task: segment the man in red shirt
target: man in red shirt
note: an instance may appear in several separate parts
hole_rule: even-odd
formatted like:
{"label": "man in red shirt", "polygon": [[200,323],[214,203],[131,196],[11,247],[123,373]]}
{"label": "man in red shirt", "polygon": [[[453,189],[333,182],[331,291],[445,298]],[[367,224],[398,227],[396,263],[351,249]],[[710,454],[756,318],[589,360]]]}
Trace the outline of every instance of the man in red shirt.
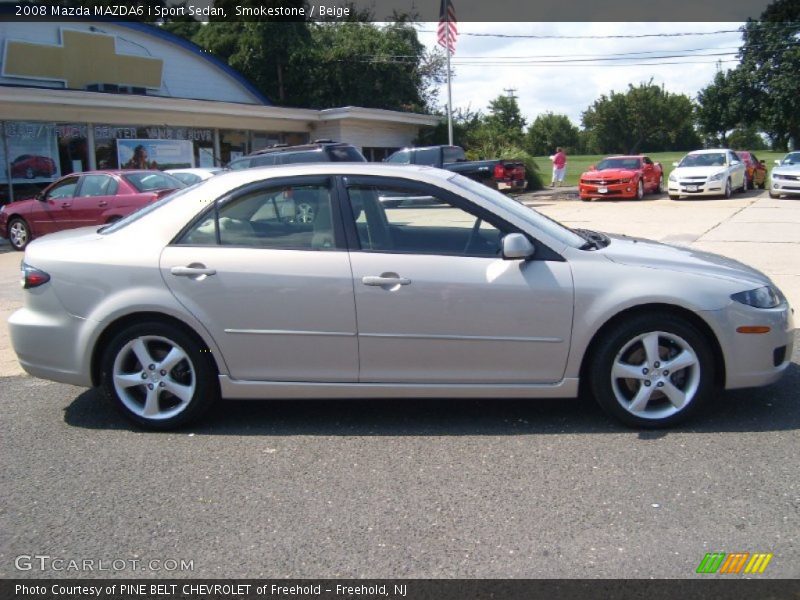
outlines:
{"label": "man in red shirt", "polygon": [[559,186],[563,184],[566,168],[567,157],[562,148],[558,147],[555,154],[550,157],[550,158],[553,163],[553,171],[551,187]]}

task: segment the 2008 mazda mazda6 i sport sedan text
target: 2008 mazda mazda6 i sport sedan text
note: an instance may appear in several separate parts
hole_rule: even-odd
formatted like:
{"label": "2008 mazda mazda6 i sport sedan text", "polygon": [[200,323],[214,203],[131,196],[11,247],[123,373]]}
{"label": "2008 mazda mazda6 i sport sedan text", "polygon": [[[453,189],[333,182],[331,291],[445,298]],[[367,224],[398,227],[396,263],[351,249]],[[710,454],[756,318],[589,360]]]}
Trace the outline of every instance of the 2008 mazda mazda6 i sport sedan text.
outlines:
{"label": "2008 mazda mazda6 i sport sedan text", "polygon": [[765,385],[778,379],[791,357],[794,318],[785,298],[765,275],[740,263],[718,256],[638,239],[567,228],[478,183],[446,171],[424,167],[338,163],[266,168],[224,174],[177,192],[112,225],[52,234],[30,244],[23,261],[24,306],[9,318],[13,346],[23,367],[32,375],[81,386],[97,386],[133,420],[148,427],[166,429],[195,419],[218,398],[488,397],[573,397],[582,381],[607,411],[633,427],[669,426],[691,415],[719,389]]}

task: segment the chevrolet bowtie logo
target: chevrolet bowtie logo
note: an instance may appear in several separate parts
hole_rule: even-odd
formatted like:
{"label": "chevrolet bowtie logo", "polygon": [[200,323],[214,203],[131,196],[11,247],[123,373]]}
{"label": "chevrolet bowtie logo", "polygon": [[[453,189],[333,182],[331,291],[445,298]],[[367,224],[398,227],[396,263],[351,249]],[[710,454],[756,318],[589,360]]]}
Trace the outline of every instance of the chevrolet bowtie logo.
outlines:
{"label": "chevrolet bowtie logo", "polygon": [[3,76],[63,81],[68,89],[84,89],[91,84],[106,83],[155,89],[161,88],[163,61],[159,59],[118,53],[116,49],[116,38],[110,35],[62,29],[61,33],[62,45],[52,45],[13,40],[8,40],[3,68]]}

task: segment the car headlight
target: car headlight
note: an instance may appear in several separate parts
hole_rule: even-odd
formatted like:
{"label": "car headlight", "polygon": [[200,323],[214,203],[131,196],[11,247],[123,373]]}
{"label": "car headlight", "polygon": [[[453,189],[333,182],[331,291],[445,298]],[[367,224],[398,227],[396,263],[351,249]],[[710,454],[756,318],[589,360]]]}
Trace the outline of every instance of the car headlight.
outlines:
{"label": "car headlight", "polygon": [[757,308],[773,308],[779,305],[783,302],[783,297],[780,291],[773,286],[769,285],[755,289],[741,292],[731,295],[731,299],[744,304]]}
{"label": "car headlight", "polygon": [[632,180],[629,178],[624,178],[619,181],[624,184],[628,183]]}
{"label": "car headlight", "polygon": [[669,181],[676,182],[678,181],[678,178],[676,174],[671,172],[668,178]]}
{"label": "car headlight", "polygon": [[722,179],[725,175],[726,173],[724,171],[716,173],[708,178],[708,181],[718,181]]}
{"label": "car headlight", "polygon": [[772,179],[784,179],[784,176],[780,174],[773,174],[772,177]]}

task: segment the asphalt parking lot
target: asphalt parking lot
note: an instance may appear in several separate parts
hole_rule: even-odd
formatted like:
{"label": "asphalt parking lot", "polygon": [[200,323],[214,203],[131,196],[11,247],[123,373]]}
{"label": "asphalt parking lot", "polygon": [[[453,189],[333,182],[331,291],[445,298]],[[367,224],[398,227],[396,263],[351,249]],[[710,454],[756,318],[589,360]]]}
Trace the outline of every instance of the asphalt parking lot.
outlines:
{"label": "asphalt parking lot", "polygon": [[[487,577],[691,578],[706,552],[770,552],[775,555],[762,577],[800,578],[800,339],[796,338],[793,362],[783,380],[767,388],[720,394],[710,408],[687,426],[660,432],[631,431],[610,420],[589,400],[266,401],[221,403],[201,425],[180,432],[156,434],[135,430],[91,390],[37,380],[22,374],[12,354],[4,321],[23,297],[17,283],[20,255],[0,246],[0,560],[1,577]],[[522,201],[569,225],[652,238],[729,255],[768,272],[796,306],[800,306],[800,200],[772,200],[760,192],[707,201],[578,202],[562,191],[559,196],[532,195]],[[16,556],[37,554],[67,559],[193,561],[192,571],[126,569],[94,573],[14,568]]]}

